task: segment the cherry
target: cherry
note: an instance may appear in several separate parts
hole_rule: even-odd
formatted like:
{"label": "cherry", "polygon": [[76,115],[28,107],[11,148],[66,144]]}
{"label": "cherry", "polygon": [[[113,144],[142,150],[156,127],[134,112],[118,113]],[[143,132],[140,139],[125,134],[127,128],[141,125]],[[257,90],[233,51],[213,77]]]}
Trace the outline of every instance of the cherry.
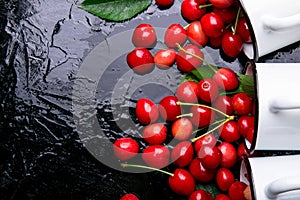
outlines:
{"label": "cherry", "polygon": [[216,99],[214,103],[214,107],[219,110],[228,115],[232,115],[234,112],[233,106],[232,105],[232,101],[231,97],[224,95],[219,96],[217,99]]}
{"label": "cherry", "polygon": [[178,140],[187,140],[192,135],[193,129],[193,125],[191,121],[187,118],[180,118],[173,122],[171,129],[171,132],[174,138]]}
{"label": "cherry", "polygon": [[244,191],[247,186],[245,183],[239,181],[235,181],[229,188],[228,193],[231,200],[246,200],[244,196]]}
{"label": "cherry", "polygon": [[147,125],[145,129],[143,130],[142,135],[145,141],[150,144],[161,144],[166,140],[167,134],[167,128],[164,124],[160,123],[155,123]]}
{"label": "cherry", "polygon": [[236,164],[237,160],[237,153],[235,147],[230,143],[225,141],[218,145],[218,147],[222,153],[222,157],[220,165],[223,167],[228,168],[232,167]]}
{"label": "cherry", "polygon": [[238,157],[241,158],[244,156],[250,157],[248,156],[250,156],[245,147],[245,143],[241,143],[238,147],[237,152]]}
{"label": "cherry", "polygon": [[199,189],[200,190],[196,190],[189,196],[188,200],[210,200],[210,198],[207,191]]}
{"label": "cherry", "polygon": [[202,164],[206,169],[216,169],[219,165],[221,161],[222,157],[222,152],[216,147],[212,147],[212,148],[208,146],[204,146],[198,153],[198,157],[199,157]]}
{"label": "cherry", "polygon": [[188,21],[193,21],[198,20],[203,16],[206,11],[206,7],[202,8],[200,8],[200,5],[204,4],[207,0],[183,0],[183,2],[181,4],[181,13],[184,19]]}
{"label": "cherry", "polygon": [[239,85],[239,81],[237,76],[235,72],[232,70],[228,68],[221,68],[217,70],[217,71],[213,76],[213,80],[216,81],[216,82],[220,88],[225,90],[228,91],[235,90]]}
{"label": "cherry", "polygon": [[202,148],[206,146],[213,148],[216,144],[217,143],[216,138],[213,134],[209,133],[211,134],[208,134],[204,136],[197,140],[196,141],[194,144],[194,148],[196,153],[198,154],[201,150],[202,153]]}
{"label": "cherry", "polygon": [[165,167],[169,164],[170,158],[170,151],[166,146],[160,145],[151,145],[147,147],[146,147],[143,152],[142,154],[142,158],[147,165],[156,168],[161,168]]}
{"label": "cherry", "polygon": [[191,42],[192,43],[199,46],[205,46],[208,41],[208,37],[206,35],[203,31],[200,21],[194,21],[190,23],[187,29],[187,33],[188,37]]}
{"label": "cherry", "polygon": [[179,24],[171,24],[167,29],[164,36],[164,41],[165,43],[169,48],[173,48],[177,47],[177,42],[179,45],[183,45],[186,42],[187,38],[187,33],[185,29]]}
{"label": "cherry", "polygon": [[222,193],[218,194],[215,198],[215,200],[230,200],[230,198],[225,194],[220,194]]}
{"label": "cherry", "polygon": [[246,138],[251,144],[253,142],[254,132],[254,128],[250,127],[248,130]]}
{"label": "cherry", "polygon": [[[203,53],[196,45],[190,45],[187,45],[181,49],[180,50],[177,54],[176,59],[177,66],[179,70],[185,72],[189,72],[198,67],[203,63],[204,54]],[[194,55],[198,56],[197,57],[193,56]],[[191,55],[192,53],[193,55]]]}
{"label": "cherry", "polygon": [[154,68],[154,61],[153,57],[151,53],[148,49],[140,47],[138,48],[136,48],[127,55],[126,59],[129,66],[135,73],[143,75],[144,74],[150,73]]}
{"label": "cherry", "polygon": [[208,169],[203,166],[199,158],[196,157],[190,162],[189,169],[190,172],[195,179],[196,180],[200,182],[207,183],[213,180],[213,179],[215,175],[216,169]]}
{"label": "cherry", "polygon": [[120,138],[115,141],[113,145],[113,148],[114,154],[118,159],[123,160],[127,160],[132,158],[136,156],[139,150],[139,145],[134,139],[127,137],[123,137],[125,138]]}
{"label": "cherry", "polygon": [[165,97],[159,102],[159,104],[158,109],[161,116],[161,117],[167,121],[175,121],[177,118],[181,113],[181,108],[178,104],[177,106],[178,99],[177,97],[170,95]]}
{"label": "cherry", "polygon": [[136,104],[136,115],[140,123],[146,125],[150,123],[154,122],[158,119],[159,115],[159,111],[155,103],[153,102],[149,99],[145,98],[142,98],[138,100]]}
{"label": "cherry", "polygon": [[241,116],[238,120],[238,129],[240,134],[244,137],[246,137],[249,129],[250,127],[254,128],[254,116]]}
{"label": "cherry", "polygon": [[220,37],[209,37],[209,43],[211,47],[216,48],[220,48],[221,47],[222,37],[223,36],[218,36]]}
{"label": "cherry", "polygon": [[167,69],[173,65],[175,61],[176,57],[176,51],[173,49],[161,49],[163,50],[159,50],[154,56],[154,62],[156,65],[157,66],[162,69]]}
{"label": "cherry", "polygon": [[122,200],[139,200],[139,198],[135,195],[131,193],[129,193],[124,195],[119,199]]}
{"label": "cherry", "polygon": [[150,48],[153,47],[157,40],[156,33],[152,25],[148,24],[139,24],[135,29],[132,36],[132,41],[135,46],[138,47]]}
{"label": "cherry", "polygon": [[196,82],[192,81],[187,81],[182,83],[181,83],[178,87],[176,91],[176,95],[179,100],[183,102],[194,103],[196,103],[198,100],[197,94],[198,92],[198,86]]}
{"label": "cherry", "polygon": [[214,7],[221,8],[227,8],[231,6],[232,5],[233,5],[234,0],[209,0]]}
{"label": "cherry", "polygon": [[221,43],[222,49],[227,56],[233,58],[237,57],[240,53],[242,49],[243,45],[243,42],[241,38],[238,34],[234,34],[233,32],[227,32],[223,35],[222,40],[222,45]]}
{"label": "cherry", "polygon": [[174,2],[174,0],[155,0],[156,4],[161,7],[170,7]]}
{"label": "cherry", "polygon": [[183,141],[179,143],[173,148],[173,149],[171,153],[171,159],[173,163],[175,166],[184,167],[188,165],[191,161],[193,159],[194,153],[193,147],[191,143],[192,142],[187,141]]}
{"label": "cherry", "polygon": [[212,79],[208,78],[203,78],[198,84],[198,91],[197,96],[202,100],[208,103],[209,103],[215,100],[218,96],[218,86],[216,82]]}
{"label": "cherry", "polygon": [[222,167],[221,169],[220,167],[216,173],[216,183],[219,189],[224,192],[227,192],[230,186],[234,183],[235,179],[233,174],[229,169]]}
{"label": "cherry", "polygon": [[249,29],[246,21],[244,17],[241,17],[240,19],[239,17],[236,28],[236,33],[242,38],[243,42],[247,43],[251,43],[252,41]]}
{"label": "cherry", "polygon": [[194,125],[198,127],[205,127],[209,126],[211,122],[215,119],[215,115],[213,111],[211,109],[201,106],[192,106],[191,108],[191,112],[193,115],[190,119],[193,124]]}
{"label": "cherry", "polygon": [[224,23],[221,17],[218,15],[214,13],[207,13],[203,15],[200,21],[202,26],[202,28],[205,34],[209,37],[217,37],[221,36],[224,28]]}
{"label": "cherry", "polygon": [[230,6],[230,7],[222,9],[215,7],[213,8],[213,12],[220,16],[225,24],[229,24],[233,22],[235,19],[237,15],[237,8],[234,6]]}
{"label": "cherry", "polygon": [[229,121],[225,123],[218,129],[221,139],[222,137],[223,141],[229,142],[233,142],[237,141],[240,137],[240,134],[238,130],[238,123],[235,121]]}
{"label": "cherry", "polygon": [[232,104],[236,114],[241,115],[247,115],[251,112],[252,108],[252,101],[250,97],[245,93],[236,93],[232,98]]}
{"label": "cherry", "polygon": [[181,168],[177,168],[174,172],[173,176],[170,176],[168,180],[169,184],[170,187],[172,191],[179,195],[186,196],[190,195],[195,189],[195,181],[192,175],[186,170]]}

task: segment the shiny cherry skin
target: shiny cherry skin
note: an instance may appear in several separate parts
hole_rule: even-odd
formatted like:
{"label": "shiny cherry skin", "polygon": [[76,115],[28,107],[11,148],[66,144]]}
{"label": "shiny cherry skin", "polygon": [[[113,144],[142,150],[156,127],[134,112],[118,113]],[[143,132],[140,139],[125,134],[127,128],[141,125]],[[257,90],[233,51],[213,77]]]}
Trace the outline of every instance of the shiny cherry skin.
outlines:
{"label": "shiny cherry skin", "polygon": [[249,129],[250,127],[254,128],[254,116],[242,116],[238,119],[237,124],[238,122],[238,129],[240,134],[244,137],[246,137]]}
{"label": "shiny cherry skin", "polygon": [[193,130],[193,125],[191,121],[187,118],[180,118],[178,119],[172,123],[171,130],[171,132],[174,138],[178,140],[186,140],[190,138],[192,134]]}
{"label": "shiny cherry skin", "polygon": [[225,194],[218,194],[215,198],[215,200],[230,200],[229,196]]}
{"label": "shiny cherry skin", "polygon": [[200,151],[203,152],[202,147],[203,149],[206,145],[207,146],[212,148],[215,147],[215,146],[217,142],[216,137],[215,138],[214,134],[210,133],[211,134],[208,134],[204,136],[197,140],[196,141],[194,144],[194,148],[196,153],[198,154]]}
{"label": "shiny cherry skin", "polygon": [[235,178],[233,173],[228,169],[223,167],[222,167],[218,169],[216,173],[216,183],[219,189],[224,192],[227,192],[230,186],[235,182]]}
{"label": "shiny cherry skin", "polygon": [[178,99],[176,96],[171,95],[164,97],[159,103],[158,107],[160,115],[163,119],[169,122],[171,121],[175,121],[177,118],[177,116],[181,115],[181,108],[178,104],[177,106]]}
{"label": "shiny cherry skin", "polygon": [[120,138],[115,141],[113,145],[113,147],[114,155],[119,159],[123,161],[126,160],[130,159],[136,156],[139,150],[139,145],[133,138],[125,137],[124,138]]}
{"label": "shiny cherry skin", "polygon": [[146,125],[151,123],[157,121],[157,120],[159,116],[159,111],[157,106],[154,102],[149,99],[145,98],[142,98],[138,100],[136,104],[136,115],[138,120],[141,124]]}
{"label": "shiny cherry skin", "polygon": [[241,159],[244,157],[242,156],[246,156],[249,157],[250,156],[247,150],[246,151],[245,143],[241,143],[238,147],[237,152],[238,157]]}
{"label": "shiny cherry skin", "polygon": [[155,53],[154,57],[154,61],[155,65],[161,69],[167,69],[171,67],[175,62],[176,56],[176,51],[173,49],[162,49]]}
{"label": "shiny cherry skin", "polygon": [[132,37],[132,43],[137,47],[152,48],[155,44],[157,40],[156,34],[155,30],[153,26],[149,24],[139,24],[134,30]]}
{"label": "shiny cherry skin", "polygon": [[249,28],[245,18],[243,17],[242,17],[238,19],[236,30],[236,33],[242,38],[243,42],[247,43],[251,43],[252,42],[252,38],[251,37]]}
{"label": "shiny cherry skin", "polygon": [[[177,54],[176,59],[177,67],[180,71],[185,72],[189,72],[193,70],[202,65],[203,61],[197,58],[182,51],[179,51]],[[196,55],[201,58],[203,59],[204,58],[204,54],[203,53],[196,45],[191,45],[191,44],[183,47],[183,49],[192,54]]]}
{"label": "shiny cherry skin", "polygon": [[209,37],[209,44],[211,47],[216,49],[221,47],[222,37],[222,36],[218,37]]}
{"label": "shiny cherry skin", "polygon": [[236,164],[237,160],[237,152],[235,148],[231,143],[227,142],[223,142],[217,146],[220,150],[222,153],[222,157],[220,165],[223,167],[227,168],[231,168],[232,167]]}
{"label": "shiny cherry skin", "polygon": [[239,94],[235,94],[232,98],[232,104],[236,114],[241,115],[247,115],[251,112],[252,108],[252,101],[250,97],[245,93],[237,93]]}
{"label": "shiny cherry skin", "polygon": [[151,72],[154,68],[154,59],[151,53],[148,49],[140,47],[136,48],[134,50],[127,54],[126,60],[128,65],[135,73],[143,75]]}
{"label": "shiny cherry skin", "polygon": [[230,96],[224,95],[220,95],[222,96],[218,96],[216,100],[215,100],[213,105],[215,106],[213,107],[219,110],[228,115],[232,115],[234,112],[234,110],[232,104],[232,100]]}
{"label": "shiny cherry skin", "polygon": [[235,142],[239,140],[240,136],[240,134],[238,130],[238,123],[235,121],[229,121],[223,124],[218,130],[219,133],[222,140],[228,142]]}
{"label": "shiny cherry skin", "polygon": [[207,0],[183,0],[183,1],[181,4],[181,13],[184,19],[188,21],[193,21],[198,20],[203,16],[206,11],[206,9],[205,7],[200,9],[200,5],[204,4]]}
{"label": "shiny cherry skin", "polygon": [[209,125],[215,118],[215,113],[211,109],[200,106],[192,106],[191,108],[191,112],[193,115],[190,119],[194,126],[200,127],[205,127],[209,126]]}
{"label": "shiny cherry skin", "polygon": [[169,7],[173,5],[174,1],[175,0],[155,0],[156,4],[160,7]]}
{"label": "shiny cherry skin", "polygon": [[195,180],[200,182],[207,183],[213,180],[215,176],[216,170],[217,169],[208,169],[203,166],[200,160],[200,158],[196,157],[190,162],[189,169],[190,173],[191,173]]}
{"label": "shiny cherry skin", "polygon": [[235,72],[231,69],[227,68],[221,68],[217,70],[217,71],[213,76],[213,80],[216,81],[217,85],[222,89],[226,90],[227,91],[231,91],[237,89],[239,85],[239,81],[237,76]]}
{"label": "shiny cherry skin", "polygon": [[203,100],[203,101],[208,103],[212,102],[217,98],[219,93],[219,89],[217,84],[213,79],[207,78],[205,78],[200,81],[199,80],[198,87],[198,91],[197,95],[199,99]]}
{"label": "shiny cherry skin", "polygon": [[222,9],[220,8],[215,7],[213,8],[213,12],[220,16],[222,19],[224,23],[224,24],[228,24],[232,23],[235,19],[237,14],[237,10],[239,10],[234,6],[230,6],[230,7]]}
{"label": "shiny cherry skin", "polygon": [[192,175],[186,170],[182,168],[176,168],[173,174],[174,175],[169,177],[168,181],[170,189],[175,193],[182,196],[187,196],[191,194],[195,189],[195,181]]}
{"label": "shiny cherry skin", "polygon": [[234,58],[235,58],[239,55],[242,50],[243,46],[243,42],[241,37],[237,34],[235,34],[232,32],[227,32],[223,35],[222,40],[222,44],[221,44],[223,52],[229,57]]}
{"label": "shiny cherry skin", "polygon": [[122,200],[139,200],[139,198],[135,195],[131,193],[129,193],[124,195],[119,199]]}
{"label": "shiny cherry skin", "polygon": [[181,26],[183,25],[177,24],[171,24],[167,29],[164,35],[164,41],[166,45],[170,48],[176,48],[177,46],[177,42],[179,45],[183,45],[186,42],[187,38],[187,31]]}
{"label": "shiny cherry skin", "polygon": [[178,86],[178,87],[176,91],[176,95],[179,100],[180,101],[190,103],[194,103],[198,102],[198,95],[197,97],[198,89],[198,84],[196,82],[192,81],[186,81],[182,83]]}
{"label": "shiny cherry skin", "polygon": [[162,123],[153,123],[146,126],[142,133],[142,136],[147,143],[152,144],[162,144],[166,139],[167,135],[167,131],[168,131],[166,126]]}
{"label": "shiny cherry skin", "polygon": [[201,25],[200,21],[194,21],[190,23],[187,29],[187,33],[188,37],[192,44],[194,44],[202,47],[206,45],[208,41],[208,38],[204,32]]}
{"label": "shiny cherry skin", "polygon": [[238,181],[236,181],[229,187],[228,192],[229,196],[231,200],[246,200],[245,196],[244,195],[244,190],[245,190],[247,186],[245,183]]}
{"label": "shiny cherry skin", "polygon": [[210,200],[210,198],[207,191],[199,189],[200,190],[196,190],[189,196],[188,200]]}
{"label": "shiny cherry skin", "polygon": [[233,6],[234,0],[209,0],[214,7],[221,8],[221,9],[230,7],[232,4]]}
{"label": "shiny cherry skin", "polygon": [[216,169],[219,165],[221,161],[222,157],[222,154],[219,148],[215,147],[212,148],[208,146],[204,146],[198,153],[198,157],[199,157],[202,164],[206,169]]}
{"label": "shiny cherry skin", "polygon": [[190,163],[194,156],[194,154],[193,145],[188,141],[183,141],[179,143],[173,148],[173,149],[171,153],[171,159],[174,165],[180,167],[185,167]]}
{"label": "shiny cherry skin", "polygon": [[253,143],[254,133],[254,131],[255,133],[254,128],[250,127],[248,130],[246,138],[250,143]]}
{"label": "shiny cherry skin", "polygon": [[170,151],[166,146],[162,145],[151,145],[147,147],[146,147],[143,152],[142,154],[142,158],[147,165],[151,167],[157,168],[161,169],[160,168],[166,167],[169,164],[170,160]]}
{"label": "shiny cherry skin", "polygon": [[200,21],[202,26],[202,28],[205,34],[209,37],[218,37],[222,35],[223,34],[224,24],[224,23],[221,17],[218,15],[214,13],[207,13],[203,15]]}

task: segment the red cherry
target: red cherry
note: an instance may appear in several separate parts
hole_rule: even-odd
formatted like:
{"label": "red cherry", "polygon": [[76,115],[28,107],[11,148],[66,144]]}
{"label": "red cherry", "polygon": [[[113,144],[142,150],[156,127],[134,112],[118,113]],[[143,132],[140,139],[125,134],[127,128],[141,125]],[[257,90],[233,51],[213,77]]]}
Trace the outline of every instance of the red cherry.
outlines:
{"label": "red cherry", "polygon": [[187,118],[180,118],[173,122],[171,129],[171,132],[174,138],[178,140],[187,140],[192,134],[193,130],[193,126],[191,121]]}
{"label": "red cherry", "polygon": [[204,146],[198,153],[198,157],[199,157],[202,164],[206,169],[216,169],[219,165],[221,161],[222,157],[222,154],[220,150],[216,147],[212,147],[212,148],[208,146]]}
{"label": "red cherry", "polygon": [[145,129],[143,130],[142,135],[145,141],[150,144],[161,144],[166,140],[167,134],[167,128],[164,124],[160,123],[155,123],[147,125]]}
{"label": "red cherry", "polygon": [[[203,61],[191,55],[187,54],[183,51],[179,51],[176,57],[176,61],[178,69],[184,72],[189,72],[198,67],[203,63]],[[188,52],[197,56],[203,59],[204,57],[204,55],[202,51],[195,45],[186,45],[183,49]]]}
{"label": "red cherry", "polygon": [[252,41],[249,29],[246,21],[244,17],[242,17],[238,19],[236,30],[236,33],[242,38],[243,42],[249,43],[253,42]]}
{"label": "red cherry", "polygon": [[231,199],[232,200],[246,200],[244,196],[244,191],[247,186],[245,183],[239,181],[235,181],[229,188],[228,192],[229,196]]}
{"label": "red cherry", "polygon": [[187,33],[188,37],[191,42],[192,43],[199,46],[205,46],[208,41],[208,37],[206,35],[203,31],[200,21],[194,21],[190,23],[187,29]]}
{"label": "red cherry", "polygon": [[223,124],[218,130],[219,133],[221,138],[225,141],[228,142],[233,142],[237,141],[240,137],[240,134],[238,130],[238,123],[235,121],[229,121]]}
{"label": "red cherry", "polygon": [[171,159],[174,165],[181,167],[185,167],[186,166],[190,163],[193,158],[194,152],[193,147],[191,143],[187,141],[183,141],[179,143],[173,148],[173,149],[171,153]]}
{"label": "red cherry", "polygon": [[250,127],[254,128],[254,116],[241,116],[238,120],[238,129],[240,134],[244,137],[246,137],[249,129]]}
{"label": "red cherry", "polygon": [[201,152],[203,151],[202,148],[206,146],[213,148],[216,144],[217,143],[216,138],[213,134],[208,134],[204,136],[197,140],[196,141],[194,144],[194,148],[196,153],[198,154],[201,150]]}
{"label": "red cherry", "polygon": [[238,147],[237,152],[238,157],[241,158],[244,156],[245,156],[249,157],[249,153],[247,151],[245,147],[245,143],[241,143]]}
{"label": "red cherry", "polygon": [[202,100],[208,103],[209,103],[215,100],[218,96],[218,87],[217,83],[213,80],[209,78],[204,78],[206,79],[202,79],[198,84],[198,91],[197,96]]}
{"label": "red cherry", "polygon": [[205,34],[209,37],[218,37],[222,35],[223,34],[224,24],[224,23],[221,17],[218,15],[214,13],[207,13],[203,15],[200,22],[201,22],[202,28]]}
{"label": "red cherry", "polygon": [[248,130],[246,138],[250,143],[253,143],[254,132],[254,128],[250,127]]}
{"label": "red cherry", "polygon": [[177,104],[178,100],[177,97],[170,95],[172,96],[167,96],[162,99],[159,103],[158,110],[159,108],[159,112],[161,116],[161,117],[167,121],[174,121],[178,118],[175,118],[181,114],[181,107],[178,105]]}
{"label": "red cherry", "polygon": [[153,57],[151,53],[148,49],[140,47],[141,48],[136,48],[127,55],[127,62],[130,68],[133,69],[134,72],[138,74],[146,74],[151,72],[154,68],[154,61]]}
{"label": "red cherry", "polygon": [[192,176],[187,170],[179,168],[178,168],[174,171],[173,176],[170,176],[168,180],[169,184],[170,187],[172,191],[179,195],[186,196],[190,195],[195,189],[195,181]]}
{"label": "red cherry", "polygon": [[235,34],[231,32],[227,32],[223,35],[222,40],[222,48],[225,54],[229,57],[233,58],[237,57],[240,53],[242,49],[243,45],[243,42],[241,38],[238,34]]}
{"label": "red cherry", "polygon": [[166,45],[170,48],[176,48],[177,46],[177,42],[179,45],[183,45],[186,42],[187,38],[187,33],[185,29],[179,24],[171,24],[167,29],[164,36],[164,41]]}
{"label": "red cherry", "polygon": [[216,170],[214,169],[208,169],[203,166],[199,158],[196,157],[190,162],[189,169],[190,172],[195,179],[196,180],[200,182],[207,183],[213,180],[213,179],[215,175]]}
{"label": "red cherry", "polygon": [[139,200],[139,199],[136,195],[129,193],[124,195],[119,199],[122,200]]}
{"label": "red cherry", "polygon": [[223,167],[227,168],[231,168],[232,167],[236,164],[237,160],[237,153],[235,147],[230,143],[226,142],[222,142],[218,147],[222,153],[222,157],[220,165]]}
{"label": "red cherry", "polygon": [[176,91],[176,95],[179,100],[185,102],[192,103],[196,103],[198,100],[197,94],[198,92],[198,86],[196,82],[192,81],[187,81],[182,83],[178,86],[178,87]]}
{"label": "red cherry", "polygon": [[231,6],[232,5],[233,5],[234,0],[209,0],[214,7],[221,8],[227,8]]}
{"label": "red cherry", "polygon": [[161,145],[151,145],[147,147],[146,147],[143,152],[142,154],[142,158],[147,165],[151,167],[157,168],[161,168],[165,167],[169,164],[170,158],[170,153],[169,149],[165,146]]}
{"label": "red cherry", "polygon": [[211,122],[215,119],[215,115],[213,111],[210,109],[205,107],[199,106],[194,106],[191,108],[191,112],[193,115],[190,119],[194,126],[201,127],[205,127],[209,126]]}
{"label": "red cherry", "polygon": [[230,200],[230,198],[225,194],[218,194],[215,198],[215,200]]}
{"label": "red cherry", "polygon": [[199,190],[194,191],[189,197],[188,200],[210,200],[210,198],[207,191],[199,189]]}
{"label": "red cherry", "polygon": [[157,107],[155,103],[150,100],[146,98],[142,98],[138,100],[136,104],[136,115],[140,123],[146,125],[150,123],[154,122],[158,119],[159,115],[159,112]]}
{"label": "red cherry", "polygon": [[206,9],[205,7],[200,9],[200,5],[206,2],[208,0],[183,0],[183,2],[181,4],[181,13],[183,17],[184,18],[188,21],[192,21],[199,20],[203,15],[206,11]]}
{"label": "red cherry", "polygon": [[167,69],[173,65],[175,61],[176,57],[176,51],[173,49],[161,49],[163,50],[159,50],[154,56],[154,62],[156,65],[157,66],[162,69]]}
{"label": "red cherry", "polygon": [[113,145],[113,150],[116,157],[121,160],[127,160],[132,158],[136,156],[139,150],[139,146],[137,142],[133,139],[128,137],[123,137],[125,138],[120,138],[115,141]]}
{"label": "red cherry", "polygon": [[231,97],[224,95],[219,96],[216,100],[215,99],[214,106],[215,108],[227,114],[227,115],[231,115],[235,112],[234,111],[232,104],[232,100]]}
{"label": "red cherry", "polygon": [[235,90],[239,85],[239,81],[237,76],[235,72],[232,70],[228,68],[220,68],[213,76],[213,80],[216,81],[217,85],[221,88],[227,91]]}
{"label": "red cherry", "polygon": [[216,182],[219,189],[224,192],[227,192],[229,188],[235,180],[233,173],[228,169],[226,168],[219,168],[216,174]]}
{"label": "red cherry", "polygon": [[169,7],[173,4],[174,0],[155,0],[156,4],[161,7]]}
{"label": "red cherry", "polygon": [[213,12],[220,16],[222,19],[224,23],[224,24],[228,24],[232,23],[235,19],[237,14],[237,10],[239,10],[234,6],[230,6],[230,7],[222,9],[220,8],[215,7],[213,8]]}
{"label": "red cherry", "polygon": [[222,36],[218,36],[220,37],[209,37],[209,43],[211,47],[216,48],[220,48],[221,46],[222,40]]}
{"label": "red cherry", "polygon": [[247,115],[251,112],[252,108],[252,101],[250,97],[245,93],[237,93],[239,94],[235,94],[232,98],[232,104],[234,109],[236,113],[236,114],[241,115]]}
{"label": "red cherry", "polygon": [[156,42],[157,38],[156,37],[156,33],[152,25],[148,24],[139,24],[135,29],[132,36],[132,40],[133,44],[137,47],[141,47],[148,48],[153,47]]}

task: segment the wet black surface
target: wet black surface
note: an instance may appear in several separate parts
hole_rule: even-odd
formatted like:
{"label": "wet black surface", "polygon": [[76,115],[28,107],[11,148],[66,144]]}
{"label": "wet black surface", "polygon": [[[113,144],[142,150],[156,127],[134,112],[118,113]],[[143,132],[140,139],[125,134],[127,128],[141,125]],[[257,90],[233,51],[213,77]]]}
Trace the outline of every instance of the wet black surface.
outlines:
{"label": "wet black surface", "polygon": [[[81,10],[76,7],[77,2],[60,0],[42,1],[27,0],[23,1],[4,1],[0,0],[0,87],[1,91],[0,96],[0,199],[99,199],[103,200],[117,199],[123,194],[129,192],[137,193],[143,199],[179,199],[166,186],[167,177],[158,173],[135,174],[120,172],[104,165],[93,157],[82,144],[77,132],[72,111],[72,99],[73,81],[82,62],[92,49],[110,35],[135,26],[142,20],[151,20],[159,26],[169,22],[160,19],[169,19],[168,14],[178,19],[179,1],[168,10],[160,11],[153,5],[143,14],[131,21],[122,23],[116,23],[106,22]],[[264,62],[300,62],[300,50],[298,43],[260,59]],[[237,61],[230,63],[223,60],[218,55],[218,51],[210,50],[216,64],[228,65],[237,71],[242,71],[243,65]],[[110,115],[105,105],[98,105],[98,119],[109,119]],[[109,89],[100,84],[99,87],[104,93],[98,96],[97,102],[105,102]],[[110,132],[110,139],[118,137]],[[137,97],[140,95],[138,91],[133,97]]]}

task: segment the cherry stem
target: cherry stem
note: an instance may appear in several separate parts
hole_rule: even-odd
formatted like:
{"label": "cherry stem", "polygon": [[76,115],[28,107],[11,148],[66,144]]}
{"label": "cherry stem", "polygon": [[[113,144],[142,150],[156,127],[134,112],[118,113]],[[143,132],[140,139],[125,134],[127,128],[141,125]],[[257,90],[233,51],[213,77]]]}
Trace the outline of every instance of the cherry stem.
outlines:
{"label": "cherry stem", "polygon": [[125,163],[121,163],[121,165],[123,168],[127,167],[131,167],[140,168],[153,170],[158,171],[162,173],[166,174],[170,176],[174,176],[174,174],[167,171],[156,168],[151,167],[142,165],[130,164]]}
{"label": "cherry stem", "polygon": [[185,113],[187,114],[183,114],[176,116],[177,119],[183,117],[193,117],[193,113]]}
{"label": "cherry stem", "polygon": [[234,26],[233,35],[235,35],[236,34],[236,30],[239,17],[241,9],[240,7],[239,7],[236,17]]}
{"label": "cherry stem", "polygon": [[187,30],[190,25],[191,24],[188,24],[182,28],[186,29],[184,30]]}
{"label": "cherry stem", "polygon": [[[214,125],[222,122],[227,119],[221,119],[223,120],[219,120],[212,123],[211,125]],[[203,127],[203,128],[198,129],[192,132],[192,134],[194,134],[206,128],[207,127]]]}
{"label": "cherry stem", "polygon": [[213,6],[213,4],[202,4],[204,5],[200,5],[199,8],[201,9],[207,7]]}

